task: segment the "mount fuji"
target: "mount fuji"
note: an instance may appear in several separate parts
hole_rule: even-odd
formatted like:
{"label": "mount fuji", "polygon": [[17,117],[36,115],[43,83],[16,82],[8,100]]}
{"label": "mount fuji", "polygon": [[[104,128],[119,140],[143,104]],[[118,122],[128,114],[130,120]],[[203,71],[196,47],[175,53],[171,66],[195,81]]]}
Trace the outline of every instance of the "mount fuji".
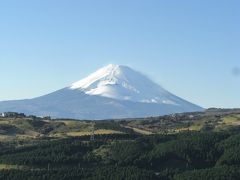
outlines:
{"label": "mount fuji", "polygon": [[116,65],[111,64],[98,70],[89,76],[69,86],[49,94],[39,97],[25,100],[5,101],[0,102],[0,112],[12,111],[17,112],[22,112],[26,114],[32,114],[40,116],[48,116],[65,118],[88,119],[103,119],[124,118],[128,118],[152,116],[164,115],[168,114],[185,112],[202,111],[202,108],[174,95],[152,81],[144,75],[126,66]]}

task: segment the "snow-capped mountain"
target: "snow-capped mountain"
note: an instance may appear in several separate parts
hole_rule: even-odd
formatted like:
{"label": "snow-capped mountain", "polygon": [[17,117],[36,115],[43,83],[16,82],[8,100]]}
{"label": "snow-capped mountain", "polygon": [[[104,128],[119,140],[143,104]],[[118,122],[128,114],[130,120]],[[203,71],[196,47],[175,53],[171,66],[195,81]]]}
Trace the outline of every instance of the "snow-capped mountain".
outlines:
{"label": "snow-capped mountain", "polygon": [[201,111],[202,108],[186,101],[170,93],[144,75],[126,66],[123,66],[111,64],[105,67],[104,67],[87,77],[67,87],[47,95],[32,99],[27,100],[11,101],[0,102],[0,112],[7,111],[14,111],[23,112],[27,114],[33,114],[42,116],[49,115],[55,117],[75,118],[86,119],[99,119],[122,118],[142,117],[149,116],[154,116],[175,113],[197,111]]}
{"label": "snow-capped mountain", "polygon": [[107,66],[100,69],[94,73],[87,77],[71,85],[70,89],[83,91],[85,93],[89,95],[97,95],[110,98],[121,100],[127,100],[137,102],[154,103],[173,104],[178,105],[178,99],[158,85],[140,73],[126,66],[123,66],[111,64]]}

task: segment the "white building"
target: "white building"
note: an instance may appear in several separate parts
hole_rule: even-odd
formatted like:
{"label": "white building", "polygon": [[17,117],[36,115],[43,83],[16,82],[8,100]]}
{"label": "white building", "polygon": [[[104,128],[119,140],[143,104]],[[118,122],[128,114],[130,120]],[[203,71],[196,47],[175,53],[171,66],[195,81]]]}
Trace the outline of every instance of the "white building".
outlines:
{"label": "white building", "polygon": [[2,117],[5,117],[5,113],[0,113],[1,118]]}

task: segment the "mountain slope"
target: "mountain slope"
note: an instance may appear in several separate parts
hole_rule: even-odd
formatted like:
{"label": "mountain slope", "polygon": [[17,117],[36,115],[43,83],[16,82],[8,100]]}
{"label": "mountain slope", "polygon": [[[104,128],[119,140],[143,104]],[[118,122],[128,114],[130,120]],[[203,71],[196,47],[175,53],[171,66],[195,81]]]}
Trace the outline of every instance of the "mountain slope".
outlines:
{"label": "mountain slope", "polygon": [[173,104],[178,105],[179,98],[170,93],[140,73],[128,67],[124,66],[110,64],[110,65],[100,69],[86,78],[74,83],[70,87],[70,89],[83,91],[85,93],[89,95],[97,95],[111,98],[121,100],[126,100],[138,102],[154,103]]}
{"label": "mountain slope", "polygon": [[27,114],[32,114],[41,116],[45,116],[49,115],[53,117],[78,118],[76,119],[105,119],[116,118],[139,117],[153,116],[184,112],[201,111],[202,108],[186,101],[170,93],[159,86],[140,73],[137,72],[125,66],[112,65],[108,65],[84,79],[75,83],[70,86],[47,95],[32,99],[27,100],[11,101],[0,102],[0,112],[11,111],[23,112]]}

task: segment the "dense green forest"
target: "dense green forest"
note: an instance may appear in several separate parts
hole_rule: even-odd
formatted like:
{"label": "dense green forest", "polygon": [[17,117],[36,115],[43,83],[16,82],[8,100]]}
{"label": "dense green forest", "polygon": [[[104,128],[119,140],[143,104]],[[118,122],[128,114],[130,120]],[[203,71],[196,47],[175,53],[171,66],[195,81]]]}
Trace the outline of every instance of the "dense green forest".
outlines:
{"label": "dense green forest", "polygon": [[33,145],[21,146],[16,147],[9,143],[1,143],[0,158],[0,164],[4,165],[11,168],[2,169],[0,172],[0,179],[6,180],[23,179],[84,179],[145,179],[164,179],[168,180],[195,179],[239,179],[240,173],[240,130],[235,128],[225,132],[188,132],[165,135],[157,135],[141,136],[121,134],[117,135],[97,135],[95,141],[89,141],[89,136],[61,139],[57,140],[56,139],[39,141]]}
{"label": "dense green forest", "polygon": [[[28,180],[70,180],[74,179],[97,180],[176,180],[204,180],[208,179],[212,180],[238,180],[240,176],[240,115],[239,110],[225,110],[213,109],[205,112],[176,114],[175,115],[137,119],[108,120],[98,121],[81,121],[61,119],[39,118],[33,116],[13,117],[0,118],[0,180],[17,180],[21,179]],[[95,138],[91,138],[93,132]]]}

